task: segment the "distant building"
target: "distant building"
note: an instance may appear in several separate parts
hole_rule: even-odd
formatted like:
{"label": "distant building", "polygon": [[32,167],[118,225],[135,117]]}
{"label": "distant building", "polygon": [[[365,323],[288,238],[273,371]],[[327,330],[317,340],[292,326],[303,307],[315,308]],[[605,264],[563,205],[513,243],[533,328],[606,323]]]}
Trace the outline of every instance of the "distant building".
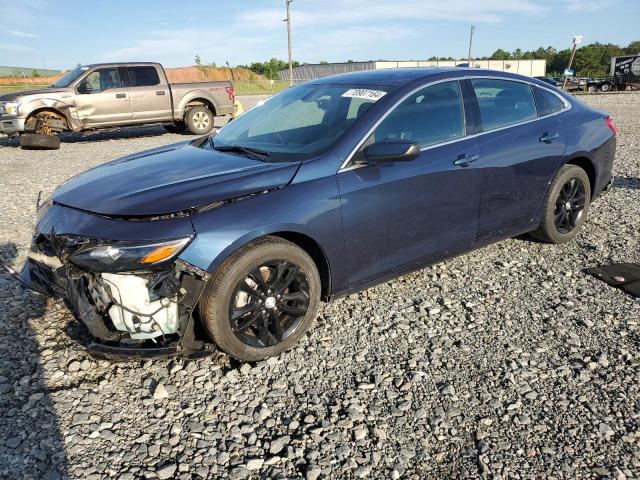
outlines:
{"label": "distant building", "polygon": [[[445,60],[437,61],[378,61],[362,62],[315,64],[307,64],[293,68],[293,79],[297,82],[311,80],[337,74],[369,70],[375,70],[393,68],[420,67],[443,67],[468,66],[468,61],[464,60],[450,61]],[[482,68],[508,72],[534,77],[546,75],[546,60],[538,59],[530,60],[472,60],[471,66],[475,68]],[[289,73],[288,69],[278,71],[279,78],[283,80],[289,80]]]}
{"label": "distant building", "polygon": [[16,76],[22,77],[24,75],[28,77],[32,76],[34,71],[40,76],[53,76],[59,74],[60,70],[47,69],[37,68],[15,67],[0,66],[0,77]]}

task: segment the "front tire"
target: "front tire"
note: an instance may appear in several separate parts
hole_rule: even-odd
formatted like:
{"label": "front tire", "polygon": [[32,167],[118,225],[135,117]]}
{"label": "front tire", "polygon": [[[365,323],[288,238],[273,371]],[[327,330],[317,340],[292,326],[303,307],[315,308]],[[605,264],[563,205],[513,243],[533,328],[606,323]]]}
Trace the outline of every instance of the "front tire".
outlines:
{"label": "front tire", "polygon": [[603,83],[600,88],[602,92],[607,92],[611,91],[611,84],[607,83]]}
{"label": "front tire", "polygon": [[236,358],[245,361],[258,361],[291,349],[307,331],[315,318],[320,298],[321,284],[317,267],[309,255],[295,244],[276,237],[266,237],[255,241],[240,249],[227,259],[208,283],[198,307],[205,330],[211,338],[222,350]]}
{"label": "front tire", "polygon": [[584,223],[590,206],[591,192],[590,180],[586,172],[580,167],[573,165],[564,165],[553,180],[550,186],[549,191],[544,207],[543,216],[540,226],[531,235],[538,240],[555,244],[566,243],[574,238]]}
{"label": "front tire", "polygon": [[192,107],[186,112],[185,121],[187,128],[192,134],[201,135],[207,134],[213,129],[214,123],[214,114],[205,106],[200,106]]}

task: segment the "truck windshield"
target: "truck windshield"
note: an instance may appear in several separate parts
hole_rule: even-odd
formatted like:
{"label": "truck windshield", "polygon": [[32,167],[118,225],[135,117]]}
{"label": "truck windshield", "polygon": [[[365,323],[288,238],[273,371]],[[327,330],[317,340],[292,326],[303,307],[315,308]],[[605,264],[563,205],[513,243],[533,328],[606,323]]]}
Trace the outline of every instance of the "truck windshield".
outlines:
{"label": "truck windshield", "polygon": [[53,87],[63,88],[68,86],[79,77],[88,70],[88,67],[79,67],[70,71],[50,85]]}
{"label": "truck windshield", "polygon": [[341,138],[344,134],[373,104],[381,99],[391,88],[387,86],[321,85],[306,84],[291,88],[274,96],[252,108],[219,131],[208,148],[239,152],[250,150],[262,152],[271,161],[294,161],[307,159],[325,152]]}

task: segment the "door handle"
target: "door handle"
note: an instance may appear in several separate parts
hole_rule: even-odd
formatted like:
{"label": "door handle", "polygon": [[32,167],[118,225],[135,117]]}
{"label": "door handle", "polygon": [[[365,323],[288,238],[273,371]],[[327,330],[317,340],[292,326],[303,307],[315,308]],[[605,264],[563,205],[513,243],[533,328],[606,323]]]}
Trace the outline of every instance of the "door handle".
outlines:
{"label": "door handle", "polygon": [[165,95],[167,93],[164,91],[156,91],[156,95],[161,96]]}
{"label": "door handle", "polygon": [[126,98],[126,93],[116,93],[116,98]]}
{"label": "door handle", "polygon": [[465,154],[460,154],[457,159],[453,162],[455,166],[468,167],[471,162],[477,161],[480,157],[480,155],[476,154],[471,155]]}
{"label": "door handle", "polygon": [[557,133],[551,134],[547,132],[542,135],[539,139],[539,141],[545,143],[549,143],[558,138],[559,138],[559,133]]}

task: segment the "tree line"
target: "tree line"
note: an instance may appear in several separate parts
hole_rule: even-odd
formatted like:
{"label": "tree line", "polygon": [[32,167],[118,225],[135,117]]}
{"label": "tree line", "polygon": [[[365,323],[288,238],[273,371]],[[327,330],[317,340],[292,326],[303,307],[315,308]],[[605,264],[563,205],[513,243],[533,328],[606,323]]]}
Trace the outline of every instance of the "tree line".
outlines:
{"label": "tree line", "polygon": [[[611,57],[626,55],[635,55],[640,54],[640,41],[633,41],[625,47],[610,43],[604,44],[598,42],[582,46],[577,49],[572,68],[577,76],[584,77],[604,77],[609,74]],[[550,46],[546,48],[541,47],[535,50],[525,51],[518,49],[511,52],[501,49],[496,50],[491,56],[482,59],[503,60],[536,59],[543,59],[547,61],[547,75],[552,76],[561,76],[569,61],[572,49],[557,50]]]}
{"label": "tree line", "polygon": [[[602,44],[598,42],[582,46],[577,49],[573,64],[576,76],[587,77],[604,77],[609,74],[610,66],[610,58],[615,56],[640,54],[640,40],[629,43],[625,48],[611,43]],[[490,57],[473,58],[477,60],[512,60],[543,59],[547,61],[547,76],[561,76],[568,64],[571,52],[569,48],[560,51],[550,46],[546,48],[542,47],[537,49],[524,51],[519,48],[512,51],[497,49]],[[278,79],[277,72],[288,68],[288,61],[273,58],[265,62],[253,62],[248,65],[238,65],[270,79]],[[442,60],[457,60],[452,57],[430,57],[429,61]],[[293,67],[305,64],[294,60]],[[326,61],[321,61],[320,64],[326,64]],[[352,63],[353,59],[346,62]]]}

